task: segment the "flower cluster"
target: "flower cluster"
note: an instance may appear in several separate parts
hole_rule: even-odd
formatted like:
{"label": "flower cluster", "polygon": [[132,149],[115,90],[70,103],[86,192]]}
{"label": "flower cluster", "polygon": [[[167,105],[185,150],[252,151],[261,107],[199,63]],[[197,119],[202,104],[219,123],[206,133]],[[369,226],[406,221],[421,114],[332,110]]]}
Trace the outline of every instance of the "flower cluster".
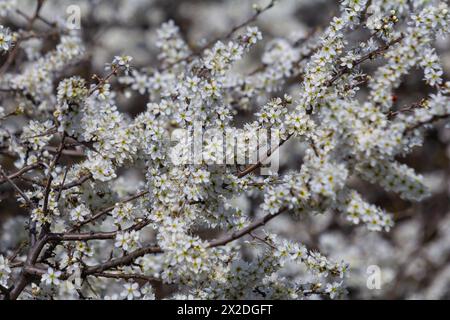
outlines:
{"label": "flower cluster", "polygon": [[156,45],[160,50],[158,57],[162,62],[169,65],[178,62],[183,59],[187,57],[190,51],[184,40],[182,38],[178,26],[177,27],[172,19],[167,22],[162,24],[160,28],[157,32],[157,40]]}
{"label": "flower cluster", "polygon": [[116,235],[116,239],[115,246],[124,250],[125,251],[129,251],[137,246],[139,239],[139,233],[134,230],[130,232],[121,232]]}
{"label": "flower cluster", "polygon": [[9,264],[9,262],[7,258],[6,258],[2,255],[0,255],[0,285],[3,286],[7,286],[10,275],[12,271],[8,264]]}
{"label": "flower cluster", "polygon": [[12,45],[13,41],[13,37],[9,29],[4,27],[0,25],[0,51],[1,49],[4,53],[5,52],[9,51]]}

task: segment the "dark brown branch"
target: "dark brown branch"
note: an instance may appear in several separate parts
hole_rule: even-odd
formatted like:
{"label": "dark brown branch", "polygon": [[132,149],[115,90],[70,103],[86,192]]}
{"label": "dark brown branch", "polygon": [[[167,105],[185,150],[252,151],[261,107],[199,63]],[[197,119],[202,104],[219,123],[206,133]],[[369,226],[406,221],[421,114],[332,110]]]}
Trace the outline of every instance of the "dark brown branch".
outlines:
{"label": "dark brown branch", "polygon": [[415,110],[415,109],[422,108],[426,100],[424,99],[423,99],[419,102],[417,102],[412,104],[408,106],[406,106],[398,110],[394,111],[389,111],[387,114],[388,121],[393,119],[398,115],[402,113],[411,112]]}
{"label": "dark brown branch", "polygon": [[130,280],[139,280],[148,282],[152,281],[156,281],[159,280],[153,277],[140,274],[119,274],[115,273],[97,272],[99,273],[95,273],[91,274],[91,276],[107,278],[119,279]]}
{"label": "dark brown branch", "polygon": [[148,246],[136,250],[122,257],[113,259],[109,261],[102,263],[98,265],[86,268],[83,272],[84,276],[94,274],[100,272],[132,263],[136,258],[143,256],[147,254],[152,254],[163,253],[163,250],[158,246]]}
{"label": "dark brown branch", "polygon": [[246,235],[250,233],[256,229],[264,225],[271,220],[286,211],[286,208],[283,208],[274,214],[268,214],[256,220],[248,226],[241,229],[228,235],[224,236],[224,237],[210,242],[209,247],[216,247],[220,246],[225,245]]}
{"label": "dark brown branch", "polygon": [[27,172],[42,166],[44,165],[40,162],[35,162],[37,163],[31,164],[26,166],[14,173],[6,176],[4,176],[4,178],[0,180],[0,184],[1,184],[8,181],[18,177]]}
{"label": "dark brown branch", "polygon": [[[75,233],[53,233],[48,235],[49,241],[78,241],[99,240],[114,239],[121,230],[115,230],[117,231],[103,232],[97,232]],[[139,222],[128,228],[121,231],[129,232],[127,231],[136,231],[140,230],[149,224],[151,222],[147,219],[142,220],[144,221]]]}
{"label": "dark brown branch", "polygon": [[92,174],[89,173],[72,182],[57,187],[57,189],[65,190],[70,189],[74,187],[82,185],[83,183],[92,178]]}
{"label": "dark brown branch", "polygon": [[52,188],[51,187],[52,179],[53,181],[52,171],[58,162],[61,156],[62,152],[64,148],[65,137],[66,137],[65,133],[63,133],[61,139],[57,152],[54,156],[52,161],[49,166],[48,171],[47,182],[44,194],[43,213],[46,214],[48,209],[48,204],[50,192]]}

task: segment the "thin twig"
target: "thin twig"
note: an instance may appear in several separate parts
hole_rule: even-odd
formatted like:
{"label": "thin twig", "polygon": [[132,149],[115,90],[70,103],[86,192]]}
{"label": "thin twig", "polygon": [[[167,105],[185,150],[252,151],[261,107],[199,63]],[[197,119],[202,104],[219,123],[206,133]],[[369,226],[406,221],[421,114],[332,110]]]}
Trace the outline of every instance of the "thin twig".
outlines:
{"label": "thin twig", "polygon": [[2,168],[0,166],[0,172],[3,177],[9,182],[20,195],[28,205],[29,207],[33,208],[34,206],[34,204],[24,192],[15,184],[13,180],[9,178]]}
{"label": "thin twig", "polygon": [[79,223],[73,227],[69,232],[73,232],[77,230],[83,226],[98,219],[116,208],[117,205],[129,202],[141,197],[149,193],[149,191],[141,191],[136,194],[122,200],[113,205],[108,207],[101,210],[95,214],[90,218],[85,220],[85,221]]}
{"label": "thin twig", "polygon": [[5,182],[21,176],[22,175],[27,172],[37,168],[43,166],[41,162],[37,162],[26,166],[14,173],[9,175],[10,176],[4,176],[4,178],[0,180],[0,184],[4,183]]}

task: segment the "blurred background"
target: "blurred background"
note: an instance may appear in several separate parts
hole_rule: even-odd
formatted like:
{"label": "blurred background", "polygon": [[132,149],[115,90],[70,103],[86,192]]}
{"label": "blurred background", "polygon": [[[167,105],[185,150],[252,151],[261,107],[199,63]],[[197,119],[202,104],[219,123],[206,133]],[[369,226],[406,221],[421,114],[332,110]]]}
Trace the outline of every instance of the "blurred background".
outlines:
{"label": "blurred background", "polygon": [[[382,207],[394,215],[396,224],[389,233],[368,232],[364,227],[351,226],[338,215],[331,212],[294,221],[288,216],[281,216],[271,221],[268,228],[288,237],[296,239],[311,248],[315,248],[337,260],[345,260],[351,267],[348,280],[348,298],[409,299],[450,299],[450,128],[442,122],[427,132],[424,146],[416,149],[412,154],[398,160],[407,164],[426,177],[427,184],[432,192],[432,196],[421,203],[406,202],[378,187],[355,178],[352,183],[369,201]],[[94,73],[103,75],[105,63],[111,61],[114,55],[125,54],[134,57],[133,66],[139,69],[157,66],[156,30],[162,23],[172,19],[180,28],[180,32],[191,48],[199,48],[207,41],[224,35],[234,26],[244,21],[253,14],[252,4],[257,3],[264,5],[268,1],[240,0],[91,0],[47,0],[41,14],[51,21],[65,20],[67,16],[67,8],[72,5],[78,5],[81,11],[81,30],[87,51],[80,62],[66,69],[60,77],[77,74],[89,79]],[[258,26],[263,34],[264,40],[240,63],[235,67],[235,72],[248,72],[261,64],[261,56],[272,39],[282,38],[292,42],[318,32],[327,26],[331,18],[339,13],[338,0],[280,0],[273,8],[263,14],[253,24]],[[16,204],[11,186],[4,184],[0,186],[0,251],[11,249],[18,245],[25,234],[24,226],[26,214]],[[423,73],[417,69],[403,79],[403,84],[395,91],[397,108],[426,98],[430,91],[423,82]],[[135,92],[129,92],[120,83],[114,82],[113,87],[118,89],[117,101],[119,109],[132,117],[144,110],[149,97]],[[298,143],[289,143],[281,148],[282,171],[301,161],[302,149]],[[445,72],[444,79],[448,81],[450,73],[450,39],[440,39],[436,43]],[[288,92],[295,97],[301,78],[293,77],[272,92],[268,93],[266,99]],[[372,290],[367,287],[368,267],[374,265],[381,271],[381,288]],[[18,14],[0,17],[2,24],[16,30],[26,24]],[[54,49],[59,37],[48,37],[44,42],[28,45],[41,53]],[[20,129],[25,120],[18,117],[2,123],[14,132]],[[251,212],[261,200],[249,197],[242,199],[243,208]],[[36,2],[29,0],[18,0],[21,10],[31,14]],[[9,172],[14,171],[13,159],[0,153],[0,162]],[[136,173],[124,171],[128,183],[137,183],[145,178]],[[247,111],[237,116],[237,122],[250,119]],[[374,69],[380,61],[364,65],[365,70]],[[364,35],[356,33],[350,36],[356,41]],[[46,25],[37,22],[37,29],[46,30]],[[0,94],[0,105],[9,103]],[[254,109],[262,101],[252,101]],[[4,63],[5,57],[0,57],[0,64]]]}

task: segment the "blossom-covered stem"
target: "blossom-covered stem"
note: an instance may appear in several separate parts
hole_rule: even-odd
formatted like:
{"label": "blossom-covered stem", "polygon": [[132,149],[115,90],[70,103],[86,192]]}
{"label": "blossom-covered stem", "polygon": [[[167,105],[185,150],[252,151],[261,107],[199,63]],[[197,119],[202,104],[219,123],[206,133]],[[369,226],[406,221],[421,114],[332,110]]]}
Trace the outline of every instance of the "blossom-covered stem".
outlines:
{"label": "blossom-covered stem", "polygon": [[[116,204],[113,205],[108,207],[102,210],[101,210],[95,214],[90,218],[85,220],[85,221],[79,223],[73,227],[69,232],[73,232],[77,230],[83,226],[96,220],[115,209],[116,208]],[[136,194],[129,197],[117,203],[126,203],[132,201],[145,195],[148,194],[148,191],[141,191]]]}
{"label": "blossom-covered stem", "polygon": [[[49,234],[48,237],[49,241],[80,241],[97,240],[114,239],[119,231],[112,231],[110,232],[98,232],[76,233],[63,233],[59,234],[53,233]],[[124,230],[125,232],[134,230],[137,231],[147,226],[151,222],[148,220],[144,220],[139,222],[132,226]]]}
{"label": "blossom-covered stem", "polygon": [[26,136],[22,138],[25,139],[31,139],[41,137],[52,135],[56,133],[57,132],[57,128],[55,127],[53,127],[48,130],[39,134],[31,136]]}
{"label": "blossom-covered stem", "polygon": [[276,246],[274,246],[274,245],[270,243],[266,240],[256,235],[251,232],[249,233],[248,233],[251,237],[253,239],[257,240],[262,243],[266,245],[275,250],[277,250]]}
{"label": "blossom-covered stem", "polygon": [[47,242],[47,238],[45,234],[39,238],[33,246],[31,246],[28,252],[26,260],[24,265],[19,276],[19,278],[14,286],[11,291],[8,298],[15,301],[18,297],[29,283],[31,280],[28,273],[27,268],[33,266],[38,258],[43,248]]}
{"label": "blossom-covered stem", "polygon": [[45,215],[47,212],[48,206],[48,202],[51,189],[51,184],[53,179],[52,174],[51,175],[53,169],[59,160],[61,156],[62,152],[64,148],[64,144],[66,136],[65,132],[64,134],[63,132],[61,139],[57,152],[54,156],[54,157],[48,169],[49,173],[47,179],[47,184],[45,189],[44,198],[43,211]]}
{"label": "blossom-covered stem", "polygon": [[[397,43],[399,43],[404,37],[403,35],[399,37],[374,50],[368,53],[359,59],[354,62],[354,66],[355,66],[359,65],[368,60],[372,59],[376,56],[383,53],[384,52]],[[344,75],[350,71],[350,69],[346,67],[343,67],[335,73],[335,74],[331,79],[326,82],[325,83],[326,88],[327,87],[331,86],[334,82]]]}
{"label": "blossom-covered stem", "polygon": [[[221,246],[238,239],[250,233],[256,229],[266,224],[266,223],[282,213],[287,210],[283,208],[275,214],[268,214],[256,220],[248,226],[241,229],[223,237],[212,241],[209,243],[209,247],[216,247]],[[111,232],[103,232],[73,233],[49,234],[47,238],[51,241],[85,241],[90,240],[113,239],[117,233],[117,231],[113,231]],[[148,225],[149,221],[144,220],[129,228],[124,231],[138,230]]]}
{"label": "blossom-covered stem", "polygon": [[118,279],[133,280],[139,280],[148,282],[153,281],[157,281],[158,279],[156,278],[140,274],[132,274],[116,273],[98,272],[90,275],[90,276],[106,278]]}
{"label": "blossom-covered stem", "polygon": [[97,84],[92,88],[90,90],[88,94],[88,96],[92,95],[93,93],[101,87],[108,82],[108,80],[118,73],[118,69],[116,67],[112,66],[110,73],[107,74],[106,77],[102,78],[100,78]]}
{"label": "blossom-covered stem", "polygon": [[419,102],[417,102],[412,104],[408,106],[406,106],[398,110],[394,111],[390,110],[387,114],[388,119],[391,120],[395,118],[398,114],[407,112],[412,111],[415,109],[423,107],[423,103],[426,101],[423,99]]}
{"label": "blossom-covered stem", "polygon": [[79,141],[75,138],[71,136],[66,136],[66,138],[71,140],[75,142],[73,143],[76,145],[82,146],[95,152],[98,153],[98,150],[95,149],[92,141]]}
{"label": "blossom-covered stem", "polygon": [[[355,66],[361,64],[367,60],[371,59],[377,55],[381,54],[387,50],[393,45],[399,42],[404,38],[402,36],[394,40],[381,47],[374,50],[365,55],[355,62]],[[343,68],[336,72],[334,76],[324,84],[325,87],[329,87],[333,85],[335,81],[351,70],[347,68]],[[263,161],[259,161],[255,164],[251,165],[242,171],[237,174],[238,177],[243,177],[257,169],[261,167]],[[287,138],[281,141],[278,147],[268,153],[267,159],[276,149],[282,145],[291,138],[292,134],[290,134]]]}
{"label": "blossom-covered stem", "polygon": [[[62,194],[64,184],[66,180],[69,169],[69,167],[67,167],[64,173],[64,175],[62,181],[58,190],[58,192],[56,198],[56,202],[59,202],[60,199]],[[61,150],[61,154],[63,154],[62,151],[64,150]]]}
{"label": "blossom-covered stem", "polygon": [[225,35],[219,38],[212,40],[205,45],[200,48],[197,52],[202,52],[206,49],[209,48],[219,41],[224,41],[229,39],[239,30],[243,28],[253,22],[257,20],[259,16],[270,9],[274,6],[276,1],[274,0],[270,0],[270,3],[264,7],[256,9],[254,14],[246,20],[239,24],[235,26]]}
{"label": "blossom-covered stem", "polygon": [[[76,180],[69,183],[64,184],[60,184],[60,185],[56,187],[52,187],[52,190],[67,190],[81,185],[85,182],[92,178],[92,174],[87,174],[82,176]],[[23,173],[19,175],[17,175],[13,178],[19,178],[32,183],[33,184],[38,185],[45,188],[46,187],[46,183],[42,183],[42,182],[30,179],[22,175]],[[76,155],[71,153],[66,153],[64,149],[61,153],[63,155]],[[0,184],[4,182],[4,180],[0,180]],[[57,150],[55,150],[56,154]]]}
{"label": "blossom-covered stem", "polygon": [[92,178],[92,176],[91,174],[87,174],[80,177],[80,178],[72,182],[68,183],[65,184],[57,188],[61,188],[63,190],[67,190],[77,186],[83,185],[82,184]]}
{"label": "blossom-covered stem", "polygon": [[[316,28],[311,31],[305,36],[294,42],[293,47],[296,48],[316,36],[319,32],[320,28]],[[295,61],[294,60],[293,64],[296,68],[300,68],[301,63],[307,59],[311,57],[317,48],[314,48],[304,54],[301,54],[299,58]],[[259,73],[263,72],[267,70],[268,66],[267,64],[260,64],[247,74],[247,76],[254,76]],[[294,73],[289,77],[293,79],[297,77],[302,74]]]}
{"label": "blossom-covered stem", "polygon": [[281,140],[278,146],[275,146],[275,148],[271,150],[268,151],[267,154],[264,159],[259,161],[255,164],[249,166],[242,171],[237,174],[237,177],[241,178],[254,171],[261,167],[264,161],[268,159],[272,154],[274,152],[280,147],[288,140],[289,140],[292,135],[291,133],[290,135],[288,135],[286,139]]}
{"label": "blossom-covered stem", "polygon": [[[232,233],[216,240],[210,241],[208,246],[212,248],[225,245],[246,235],[258,228],[264,225],[269,221],[279,215],[285,211],[285,208],[274,214],[269,214],[262,217],[256,220],[248,226],[238,231]],[[103,271],[111,268],[126,264],[141,256],[151,253],[161,253],[165,252],[159,247],[151,246],[145,247],[136,250],[122,257],[114,259],[110,261],[100,265],[93,267],[88,268],[85,272],[85,274],[90,274],[98,271],[93,270],[99,270]]]}
{"label": "blossom-covered stem", "polygon": [[274,0],[270,0],[269,4],[262,8],[257,9],[255,13],[251,17],[232,28],[227,34],[214,39],[206,43],[206,44],[195,50],[190,54],[178,60],[163,67],[158,69],[159,72],[162,72],[173,67],[178,64],[184,62],[188,62],[192,60],[196,57],[200,55],[207,49],[211,47],[219,41],[227,40],[231,38],[233,34],[258,19],[259,16],[274,6],[276,1]]}
{"label": "blossom-covered stem", "polygon": [[[155,254],[164,252],[160,247],[151,245],[151,246],[144,247],[136,250],[119,258],[116,258],[96,266],[89,267],[83,270],[83,275],[88,275],[93,274],[131,263],[133,261],[139,257],[143,256],[147,254]],[[219,239],[210,242],[208,246],[212,248],[225,245],[244,236],[248,234],[254,230],[264,225],[269,221],[285,211],[285,208],[274,214],[270,214],[266,215],[259,219],[258,219],[248,226],[238,231]]]}
{"label": "blossom-covered stem", "polygon": [[2,121],[12,116],[14,116],[19,114],[21,113],[17,111],[19,110],[15,110],[13,111],[12,111],[8,113],[1,117],[0,116],[0,121]]}
{"label": "blossom-covered stem", "polygon": [[[45,216],[48,210],[48,205],[50,194],[51,189],[51,184],[53,179],[52,172],[54,168],[59,160],[61,156],[64,146],[66,134],[63,131],[61,138],[60,144],[58,148],[57,152],[54,156],[48,168],[47,182],[45,188],[44,195],[44,199],[42,211]],[[37,221],[30,216],[30,227],[29,231],[30,237],[30,247],[34,246],[36,242],[36,234],[37,230],[36,229]],[[49,225],[47,223],[41,231],[41,236],[48,234]],[[36,256],[40,254],[40,249]]]}

